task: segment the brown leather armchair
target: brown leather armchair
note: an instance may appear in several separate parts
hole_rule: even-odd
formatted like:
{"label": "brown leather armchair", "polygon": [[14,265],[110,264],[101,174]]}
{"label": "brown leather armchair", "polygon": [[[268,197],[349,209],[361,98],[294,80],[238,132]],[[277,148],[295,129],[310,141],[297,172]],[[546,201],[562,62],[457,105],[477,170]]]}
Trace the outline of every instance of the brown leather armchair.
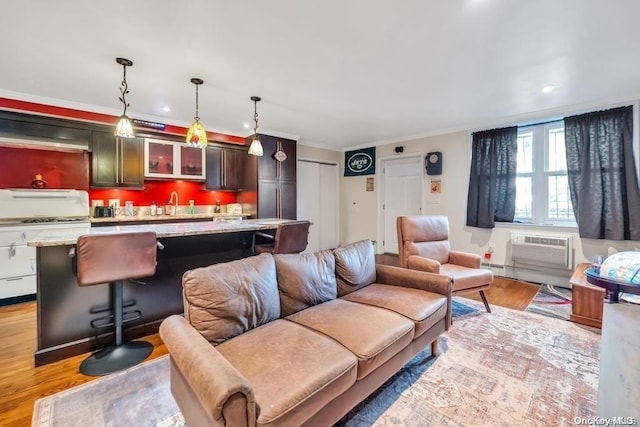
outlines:
{"label": "brown leather armchair", "polygon": [[[275,236],[260,232],[255,232],[253,236],[253,241],[252,246],[254,254],[267,253],[275,254],[286,253],[299,253],[304,251],[307,247],[310,222],[306,221],[290,221],[278,225]],[[256,243],[256,236],[267,240],[265,243]]]}
{"label": "brown leather armchair", "polygon": [[449,224],[446,216],[403,216],[397,217],[397,226],[399,257],[400,267],[436,273],[448,276],[453,280],[453,288],[452,295],[478,291],[488,313],[491,311],[483,290],[488,289],[493,280],[493,274],[490,270],[480,268],[481,260],[480,255],[450,250],[449,235]]}

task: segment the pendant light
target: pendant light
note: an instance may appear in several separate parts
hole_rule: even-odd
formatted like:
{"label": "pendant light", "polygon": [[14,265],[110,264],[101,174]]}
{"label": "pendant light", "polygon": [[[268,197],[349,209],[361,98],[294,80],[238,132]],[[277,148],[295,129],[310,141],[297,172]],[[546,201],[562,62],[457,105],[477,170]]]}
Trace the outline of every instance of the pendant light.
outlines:
{"label": "pendant light", "polygon": [[126,96],[129,92],[126,80],[126,67],[134,65],[132,61],[124,58],[116,58],[117,63],[123,66],[123,78],[120,89],[121,95],[118,99],[124,104],[124,109],[123,113],[120,117],[115,130],[114,135],[125,138],[133,138],[134,136],[132,123],[126,114],[126,111],[129,105],[126,101]]}
{"label": "pendant light", "polygon": [[258,127],[258,122],[257,103],[262,99],[257,96],[253,96],[250,98],[254,103],[254,132],[253,139],[248,151],[248,154],[256,156],[263,156],[263,148],[259,139],[257,131]]}
{"label": "pendant light", "polygon": [[198,86],[203,84],[203,80],[198,78],[191,78],[191,82],[196,86],[196,110],[195,114],[194,121],[189,128],[186,137],[186,145],[190,147],[199,148],[205,148],[207,144],[207,135],[206,131],[204,127],[199,120],[200,120],[198,112]]}

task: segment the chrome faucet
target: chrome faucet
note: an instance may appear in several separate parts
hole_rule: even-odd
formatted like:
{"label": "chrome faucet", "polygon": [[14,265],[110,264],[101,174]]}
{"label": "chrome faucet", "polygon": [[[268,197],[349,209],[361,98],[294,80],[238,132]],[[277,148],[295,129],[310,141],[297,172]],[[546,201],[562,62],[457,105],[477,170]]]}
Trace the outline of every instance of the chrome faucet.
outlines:
{"label": "chrome faucet", "polygon": [[173,208],[173,212],[172,212],[174,215],[177,214],[178,208],[178,195],[176,191],[173,191],[170,196],[170,198],[168,202],[169,206],[173,201],[175,195],[175,204]]}

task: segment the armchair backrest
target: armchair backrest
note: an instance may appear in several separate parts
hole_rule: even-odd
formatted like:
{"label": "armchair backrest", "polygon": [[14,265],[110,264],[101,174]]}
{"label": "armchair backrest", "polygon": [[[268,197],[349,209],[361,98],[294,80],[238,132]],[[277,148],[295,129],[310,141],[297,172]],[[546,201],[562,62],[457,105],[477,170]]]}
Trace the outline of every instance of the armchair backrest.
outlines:
{"label": "armchair backrest", "polygon": [[276,231],[274,246],[274,254],[287,253],[299,253],[305,250],[307,246],[310,223],[309,221],[287,222],[279,225]]}
{"label": "armchair backrest", "polygon": [[406,268],[408,256],[416,255],[435,260],[442,264],[447,263],[449,259],[450,245],[448,238],[449,232],[449,226],[447,216],[429,215],[421,215],[419,216],[397,216],[398,251],[400,266]]}

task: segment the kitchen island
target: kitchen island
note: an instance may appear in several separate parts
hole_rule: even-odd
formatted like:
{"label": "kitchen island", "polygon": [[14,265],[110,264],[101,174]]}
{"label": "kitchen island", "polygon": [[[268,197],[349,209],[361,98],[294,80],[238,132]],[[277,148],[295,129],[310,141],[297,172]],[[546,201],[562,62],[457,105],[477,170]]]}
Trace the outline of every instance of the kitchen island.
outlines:
{"label": "kitchen island", "polygon": [[[94,320],[110,313],[110,285],[79,287],[73,269],[73,261],[69,254],[80,235],[88,234],[95,235],[133,232],[154,231],[165,249],[158,251],[156,272],[152,277],[125,282],[124,297],[125,313],[139,311],[140,317],[125,324],[124,335],[126,340],[155,333],[163,319],[172,314],[183,313],[181,278],[185,271],[195,268],[246,257],[251,255],[251,244],[254,231],[274,231],[283,220],[265,220],[192,222],[93,227],[85,226],[57,231],[42,232],[26,244],[36,247],[37,277],[37,349],[35,355],[35,365],[39,366],[89,351],[96,350],[114,342],[113,327]],[[92,321],[99,323],[96,328],[91,326]]]}

